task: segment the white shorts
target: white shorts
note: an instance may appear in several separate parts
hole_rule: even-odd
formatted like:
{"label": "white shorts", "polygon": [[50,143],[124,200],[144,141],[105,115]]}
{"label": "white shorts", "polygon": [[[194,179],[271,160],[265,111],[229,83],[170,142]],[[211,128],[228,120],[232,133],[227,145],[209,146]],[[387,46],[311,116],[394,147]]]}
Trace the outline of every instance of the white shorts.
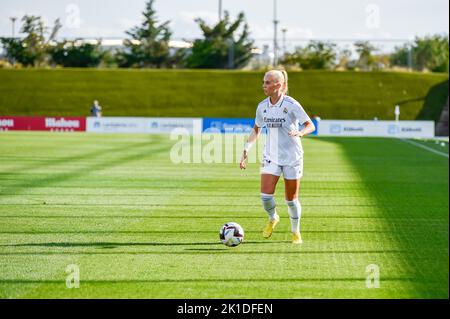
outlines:
{"label": "white shorts", "polygon": [[270,161],[264,160],[261,166],[261,171],[260,169],[261,174],[268,174],[277,176],[281,176],[283,173],[283,177],[288,180],[296,180],[300,179],[303,175],[303,158],[297,165],[293,166],[281,166],[274,163]]}

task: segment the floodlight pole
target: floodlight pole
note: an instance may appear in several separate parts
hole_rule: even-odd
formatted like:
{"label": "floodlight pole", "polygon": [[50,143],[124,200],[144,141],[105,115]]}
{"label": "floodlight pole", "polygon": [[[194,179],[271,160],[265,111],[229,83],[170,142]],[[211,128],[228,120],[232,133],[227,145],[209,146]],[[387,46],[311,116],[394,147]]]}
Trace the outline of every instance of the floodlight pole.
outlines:
{"label": "floodlight pole", "polygon": [[274,0],[274,22],[273,20],[274,26],[274,61],[273,63],[275,68],[278,64],[278,51],[277,32],[277,26],[279,22],[277,19],[277,0]]}
{"label": "floodlight pole", "polygon": [[10,17],[10,19],[12,23],[12,38],[15,38],[15,23],[17,19],[16,17]]}
{"label": "floodlight pole", "polygon": [[408,71],[410,71],[411,73],[412,69],[413,65],[412,66],[413,62],[412,57],[412,52],[413,48],[412,45],[409,45],[408,48]]}
{"label": "floodlight pole", "polygon": [[286,50],[287,52],[286,45],[286,36],[287,28],[283,28],[282,30],[283,34],[283,55],[286,55]]}
{"label": "floodlight pole", "polygon": [[219,0],[219,21],[223,20],[222,19],[222,0]]}

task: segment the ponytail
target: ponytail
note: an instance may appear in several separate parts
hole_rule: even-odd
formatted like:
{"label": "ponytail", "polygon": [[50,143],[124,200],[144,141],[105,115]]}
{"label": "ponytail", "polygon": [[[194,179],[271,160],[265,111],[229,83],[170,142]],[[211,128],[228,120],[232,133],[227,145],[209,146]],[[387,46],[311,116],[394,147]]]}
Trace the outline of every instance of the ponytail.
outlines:
{"label": "ponytail", "polygon": [[286,71],[285,70],[281,70],[281,72],[284,78],[284,83],[282,89],[283,93],[287,95],[289,90],[288,85],[288,75]]}

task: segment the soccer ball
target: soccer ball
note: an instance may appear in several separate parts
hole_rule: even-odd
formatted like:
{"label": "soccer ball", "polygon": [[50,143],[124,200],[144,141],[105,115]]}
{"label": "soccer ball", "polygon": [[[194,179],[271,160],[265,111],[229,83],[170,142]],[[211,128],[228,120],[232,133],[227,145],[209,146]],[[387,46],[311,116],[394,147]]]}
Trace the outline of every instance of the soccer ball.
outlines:
{"label": "soccer ball", "polygon": [[229,222],[229,223],[224,224],[220,230],[219,235],[220,235],[220,239],[225,246],[233,247],[239,245],[244,239],[244,231],[242,227],[238,224],[233,222]]}

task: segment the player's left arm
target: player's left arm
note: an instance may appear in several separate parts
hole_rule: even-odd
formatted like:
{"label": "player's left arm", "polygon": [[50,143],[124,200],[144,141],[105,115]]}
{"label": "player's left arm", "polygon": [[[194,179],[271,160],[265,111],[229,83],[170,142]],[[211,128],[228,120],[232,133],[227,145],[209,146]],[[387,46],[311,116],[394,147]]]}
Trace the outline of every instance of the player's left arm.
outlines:
{"label": "player's left arm", "polygon": [[297,130],[293,130],[288,133],[290,135],[288,136],[297,137],[302,137],[312,133],[316,130],[315,125],[311,122],[313,121],[307,121],[303,123],[304,128],[303,129],[299,131]]}

